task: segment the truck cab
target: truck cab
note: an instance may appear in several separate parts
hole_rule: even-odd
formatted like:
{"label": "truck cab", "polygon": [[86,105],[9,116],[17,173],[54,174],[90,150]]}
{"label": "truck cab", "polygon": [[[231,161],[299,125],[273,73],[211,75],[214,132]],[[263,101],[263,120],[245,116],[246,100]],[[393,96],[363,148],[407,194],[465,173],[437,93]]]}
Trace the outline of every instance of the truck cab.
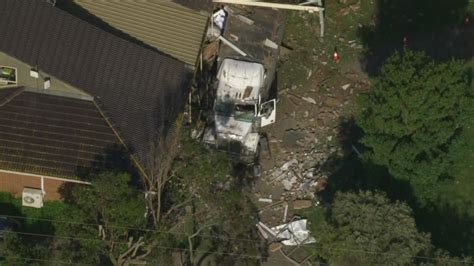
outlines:
{"label": "truck cab", "polygon": [[259,63],[245,61],[227,58],[223,60],[218,71],[215,84],[216,92],[216,97],[213,109],[213,125],[204,133],[204,141],[228,152],[246,163],[253,163],[254,158],[258,155],[258,147],[260,136],[260,128],[275,123],[276,109],[276,100],[272,100],[262,103],[262,91],[266,85],[266,78],[264,66]]}

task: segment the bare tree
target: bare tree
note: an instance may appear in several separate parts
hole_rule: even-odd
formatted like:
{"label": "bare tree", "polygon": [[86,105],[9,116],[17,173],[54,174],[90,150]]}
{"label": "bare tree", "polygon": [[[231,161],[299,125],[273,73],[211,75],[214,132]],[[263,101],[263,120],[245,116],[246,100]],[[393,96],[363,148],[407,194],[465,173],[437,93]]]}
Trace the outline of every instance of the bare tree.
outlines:
{"label": "bare tree", "polygon": [[142,265],[146,264],[146,257],[150,255],[153,249],[157,246],[158,242],[156,241],[147,242],[141,237],[135,238],[137,237],[129,236],[126,249],[117,255],[117,251],[121,249],[120,244],[113,240],[116,239],[116,232],[113,230],[109,230],[106,233],[106,227],[99,225],[99,237],[103,240],[107,247],[108,255],[109,259],[113,264],[118,266],[131,265]]}
{"label": "bare tree", "polygon": [[171,208],[167,213],[163,213],[163,196],[166,186],[173,177],[172,170],[173,162],[179,151],[179,146],[181,130],[181,117],[179,117],[172,126],[172,130],[166,133],[162,130],[158,132],[156,141],[153,143],[148,162],[149,169],[143,179],[146,190],[145,196],[149,213],[156,228],[161,221],[163,216],[170,214],[170,212],[178,207]]}

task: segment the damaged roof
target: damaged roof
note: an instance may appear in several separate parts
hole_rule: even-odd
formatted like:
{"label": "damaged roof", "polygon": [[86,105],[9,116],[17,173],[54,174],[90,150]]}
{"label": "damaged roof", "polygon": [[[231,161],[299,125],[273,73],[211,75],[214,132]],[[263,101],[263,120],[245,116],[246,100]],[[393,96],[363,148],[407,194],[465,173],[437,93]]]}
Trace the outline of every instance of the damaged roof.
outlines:
{"label": "damaged roof", "polygon": [[111,125],[133,153],[145,167],[148,156],[159,132],[165,132],[183,106],[192,78],[192,71],[186,64],[171,57],[145,48],[115,36],[49,4],[45,1],[13,0],[0,0],[1,7],[0,14],[0,50],[57,78],[91,95],[104,113]]}
{"label": "damaged roof", "polygon": [[113,27],[122,31],[145,43],[190,65],[195,66],[200,50],[207,23],[208,16],[166,0],[156,1],[133,1],[127,0],[117,1],[105,0],[107,1],[87,0],[74,0],[74,2]]}
{"label": "damaged roof", "polygon": [[16,88],[0,89],[0,168],[17,171],[68,178],[77,178],[78,168],[90,166],[102,155],[104,150],[118,144],[119,140],[103,118],[93,101],[83,100],[30,92],[21,87]]}

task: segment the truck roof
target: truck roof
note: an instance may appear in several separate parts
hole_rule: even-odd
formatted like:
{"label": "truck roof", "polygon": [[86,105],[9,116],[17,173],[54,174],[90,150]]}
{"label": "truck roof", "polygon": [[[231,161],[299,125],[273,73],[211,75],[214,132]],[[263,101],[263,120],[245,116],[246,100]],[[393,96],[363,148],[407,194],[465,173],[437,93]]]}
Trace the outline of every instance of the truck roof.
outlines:
{"label": "truck roof", "polygon": [[238,100],[240,101],[257,100],[261,88],[264,84],[264,77],[265,71],[263,65],[259,63],[249,62],[230,59],[225,59],[222,63],[217,75],[218,82],[217,97],[223,100]]}

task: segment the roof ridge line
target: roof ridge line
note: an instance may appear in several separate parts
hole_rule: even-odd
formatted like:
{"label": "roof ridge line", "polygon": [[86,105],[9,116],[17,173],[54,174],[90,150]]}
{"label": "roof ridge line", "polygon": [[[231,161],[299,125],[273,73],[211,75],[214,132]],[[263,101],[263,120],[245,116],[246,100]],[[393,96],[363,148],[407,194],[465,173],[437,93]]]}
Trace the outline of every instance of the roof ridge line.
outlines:
{"label": "roof ridge line", "polygon": [[113,124],[110,121],[106,114],[102,109],[96,99],[94,98],[93,102],[98,111],[103,118],[106,123],[113,132],[125,149],[127,151],[128,155],[133,163],[138,169],[141,175],[144,177],[148,176],[145,171],[142,165],[133,154],[124,140],[120,135],[118,131],[114,128]]}
{"label": "roof ridge line", "polygon": [[0,107],[2,107],[8,103],[12,100],[17,96],[21,94],[25,89],[25,87],[21,86],[19,87],[13,87],[10,89],[14,89],[16,88],[17,90],[13,92],[2,100],[1,102],[0,100]]}

